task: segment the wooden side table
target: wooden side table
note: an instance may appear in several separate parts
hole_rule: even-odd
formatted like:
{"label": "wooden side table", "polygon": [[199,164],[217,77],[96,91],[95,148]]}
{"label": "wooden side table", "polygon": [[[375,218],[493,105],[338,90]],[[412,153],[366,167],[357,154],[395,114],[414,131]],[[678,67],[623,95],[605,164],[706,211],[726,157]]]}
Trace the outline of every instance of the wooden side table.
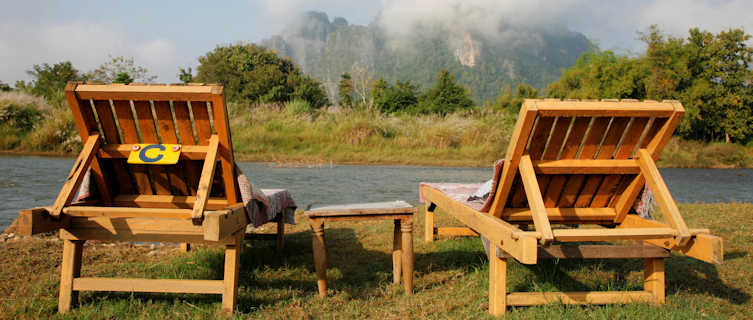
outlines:
{"label": "wooden side table", "polygon": [[403,201],[388,202],[368,203],[338,205],[321,207],[305,211],[304,215],[308,216],[313,233],[312,239],[314,260],[319,294],[322,298],[326,296],[326,270],[327,266],[326,249],[324,233],[324,224],[328,221],[394,220],[393,241],[393,283],[400,283],[402,275],[403,284],[406,294],[412,294],[413,284],[413,253],[412,230],[412,219],[416,211],[415,207]]}

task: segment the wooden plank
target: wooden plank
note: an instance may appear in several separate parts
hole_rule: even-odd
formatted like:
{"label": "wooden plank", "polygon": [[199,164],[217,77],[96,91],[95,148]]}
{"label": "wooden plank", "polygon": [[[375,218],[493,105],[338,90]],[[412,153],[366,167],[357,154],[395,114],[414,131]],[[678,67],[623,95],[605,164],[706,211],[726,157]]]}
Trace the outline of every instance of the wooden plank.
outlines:
{"label": "wooden plank", "polygon": [[434,204],[428,203],[427,202],[425,211],[424,236],[424,242],[428,243],[434,241],[434,221],[435,215],[433,211],[436,208]]}
{"label": "wooden plank", "polygon": [[58,310],[62,314],[70,310],[72,306],[77,300],[77,295],[74,283],[76,276],[77,278],[80,274],[83,246],[83,241],[78,241],[64,240],[63,244],[63,248],[59,294]]}
{"label": "wooden plank", "polygon": [[27,236],[54,231],[57,231],[58,229],[68,227],[70,223],[70,218],[64,215],[56,219],[49,215],[48,208],[38,207],[20,211],[16,226],[16,233],[17,233],[23,236]]}
{"label": "wooden plank", "polygon": [[233,239],[222,239],[218,241],[204,241],[204,231],[202,225],[195,225],[191,219],[138,217],[126,218],[92,217],[72,217],[70,227],[61,230],[60,235],[61,239],[76,240],[128,241],[151,242],[205,243],[216,244],[232,243]]}
{"label": "wooden plank", "polygon": [[[166,208],[176,208],[189,209],[193,208],[195,201],[195,196],[156,195],[119,195],[113,199],[113,204],[117,206],[126,207]],[[207,202],[206,209],[209,210],[219,210],[227,208],[229,206],[226,199],[210,197]]]}
{"label": "wooden plank", "polygon": [[570,159],[566,160],[545,160],[533,161],[533,167],[537,174],[636,174],[640,172],[639,164],[637,160],[589,160]]}
{"label": "wooden plank", "polygon": [[661,258],[649,258],[644,260],[644,290],[652,294],[655,298],[655,302],[664,304],[665,300],[665,283],[664,260]]}
{"label": "wooden plank", "polygon": [[[665,249],[650,245],[552,245],[548,247],[539,247],[538,252],[539,259],[632,259],[637,258],[641,259],[648,258],[666,258],[671,257],[671,252]],[[510,255],[501,250],[497,250],[497,256],[501,258],[510,258]]]}
{"label": "wooden plank", "polygon": [[647,303],[654,302],[655,298],[651,293],[644,291],[605,291],[603,292],[515,292],[507,295],[507,305],[512,306],[529,306],[556,303],[571,304],[604,304],[627,303],[634,303],[643,302]]}
{"label": "wooden plank", "polygon": [[[149,101],[134,101],[133,103],[143,143],[154,144],[160,143],[152,112],[152,109]],[[164,166],[154,165],[146,166],[150,172],[151,182],[155,194],[159,194],[163,195],[167,194],[171,194],[170,187],[170,183]]]}
{"label": "wooden plank", "polygon": [[[79,100],[74,91],[81,83],[73,82],[69,82],[65,88],[66,99],[71,108],[78,132],[84,145],[91,133],[99,132],[92,112],[89,100]],[[112,198],[110,189],[107,184],[99,158],[91,162],[92,176],[97,187],[104,202],[109,204]]]}
{"label": "wooden plank", "polygon": [[77,95],[83,99],[98,99],[102,100],[106,99],[121,100],[142,100],[165,101],[177,100],[181,101],[192,100],[207,100],[211,98],[215,86],[148,86],[132,84],[130,85],[103,85],[79,84],[75,90]]}
{"label": "wooden plank", "polygon": [[205,213],[204,220],[202,224],[204,229],[204,239],[210,241],[218,241],[228,237],[245,228],[249,222],[243,204],[237,204],[227,209],[219,211],[210,211]]}
{"label": "wooden plank", "polygon": [[59,193],[50,211],[51,215],[56,217],[60,215],[64,207],[69,205],[75,196],[85,176],[86,171],[89,169],[95,157],[97,148],[98,148],[101,142],[100,136],[97,132],[87,138],[83,148],[76,160]]}
{"label": "wooden plank", "polygon": [[553,231],[555,240],[564,242],[587,241],[604,241],[658,239],[672,237],[676,234],[676,230],[669,228],[619,228],[615,229],[557,229]]}
{"label": "wooden plank", "polygon": [[[179,144],[175,129],[175,125],[173,121],[172,112],[168,101],[155,101],[154,106],[158,128],[161,138],[162,143],[167,144]],[[183,164],[179,162],[174,165],[165,167],[167,172],[171,187],[172,193],[178,195],[189,195],[187,184],[186,186]]]}
{"label": "wooden plank", "polygon": [[678,233],[676,239],[680,246],[687,244],[690,238],[690,234],[683,218],[663,179],[650,154],[647,149],[640,149],[638,152],[638,158],[643,176],[647,182],[649,187],[653,192],[657,202],[662,211],[663,215],[670,226],[676,229]]}
{"label": "wooden plank", "polygon": [[489,212],[492,216],[500,217],[510,194],[520,158],[526,146],[531,129],[535,120],[537,111],[533,100],[526,99],[523,104],[511,136],[505,159],[506,159]]}
{"label": "wooden plank", "polygon": [[[585,177],[579,172],[567,172],[565,178],[556,178],[555,186],[561,184],[563,185],[558,195],[559,200],[554,199],[552,195],[545,199],[545,206],[552,207],[572,207]],[[560,157],[561,160],[568,160],[575,159],[579,151],[592,118],[588,117],[577,117],[574,122],[563,148]],[[552,201],[559,201],[555,206]],[[572,173],[579,173],[575,175]],[[549,200],[549,206],[547,203]]]}
{"label": "wooden plank", "polygon": [[225,257],[223,283],[222,302],[222,310],[225,315],[231,315],[235,308],[237,297],[239,273],[240,255],[243,248],[243,232],[239,232],[231,238],[234,238],[234,244],[226,245],[225,252]]}
{"label": "wooden plank", "polygon": [[[634,118],[626,130],[621,143],[616,152],[614,158],[617,159],[629,159],[636,148],[649,120],[649,118]],[[601,184],[600,189],[597,193],[610,194],[610,200],[608,203],[604,203],[604,206],[612,206],[616,202],[627,187],[627,185],[633,177],[626,177],[622,175],[612,174],[605,177]],[[636,174],[640,172],[635,172],[632,174]]]}
{"label": "wooden plank", "polygon": [[[549,138],[555,118],[551,117],[543,118],[539,117],[533,130],[528,153],[532,160],[537,160],[541,159],[545,151],[547,141]],[[512,202],[514,206],[520,205],[522,207],[527,205],[527,194],[524,188],[522,180],[513,191]],[[544,176],[537,180],[540,190],[545,190],[549,181],[549,176]]]}
{"label": "wooden plank", "polygon": [[239,189],[235,175],[235,165],[232,141],[224,94],[216,94],[211,101],[212,112],[214,120],[214,127],[220,141],[220,159],[225,195],[230,203],[235,203],[239,201]]}
{"label": "wooden plank", "polygon": [[[94,104],[103,132],[105,140],[108,144],[117,144],[121,142],[113,115],[109,100],[95,100]],[[127,168],[127,164],[121,160],[110,161],[113,173],[117,180],[112,182],[117,184],[117,186],[119,193],[133,193],[133,188],[130,175],[126,168]]]}
{"label": "wooden plank", "polygon": [[[630,118],[620,117],[614,117],[597,156],[597,159],[612,159],[619,143],[621,139],[625,134],[627,126],[630,121]],[[619,180],[619,176],[609,175],[603,177],[599,187],[595,192],[590,207],[605,207],[614,194],[615,185]]]}
{"label": "wooden plank", "polygon": [[191,101],[191,110],[193,113],[193,115],[198,145],[208,145],[212,134],[211,126],[206,99],[205,101]]}
{"label": "wooden plank", "polygon": [[479,234],[471,229],[466,227],[441,227],[439,228],[435,228],[436,235],[441,236],[447,236],[451,237],[462,236],[479,236]]}
{"label": "wooden plank", "polygon": [[[129,150],[123,150],[123,156],[120,158],[127,158],[131,150],[132,144],[136,144],[141,143],[136,127],[136,123],[133,117],[130,101],[118,100],[114,100],[113,104],[119,122],[122,135],[122,143],[127,144]],[[153,192],[146,166],[142,165],[129,165],[134,178],[135,188],[138,193],[145,194],[153,194]],[[108,145],[102,147],[105,150],[110,150],[120,145]],[[107,158],[108,153],[103,153],[101,150],[98,157]]]}
{"label": "wooden plank", "polygon": [[168,218],[191,219],[191,209],[154,208],[113,207],[79,206],[72,206],[64,208],[63,213],[72,217],[106,217],[115,218],[138,217],[163,218]]}
{"label": "wooden plank", "polygon": [[[572,118],[566,117],[559,117],[553,130],[546,148],[545,154],[542,156],[542,160],[557,160],[564,143],[572,122]],[[541,187],[543,200],[545,207],[554,207],[562,191],[567,180],[567,176],[561,175],[555,175],[551,176],[545,175],[539,175],[537,178]]]}
{"label": "wooden plank", "polygon": [[548,219],[546,210],[537,181],[537,178],[532,165],[531,159],[529,155],[525,155],[521,157],[519,166],[521,179],[522,180],[527,197],[529,206],[536,230],[542,234],[542,237],[540,241],[543,245],[548,245],[553,239],[552,229]]}
{"label": "wooden plank", "polygon": [[219,141],[217,136],[213,135],[210,139],[209,148],[205,160],[197,190],[196,197],[192,213],[193,219],[202,219],[206,205],[211,191],[213,179],[217,162],[218,145]]}
{"label": "wooden plank", "polygon": [[340,216],[345,215],[351,216],[354,215],[366,215],[389,214],[415,214],[418,210],[413,206],[404,201],[397,201],[382,202],[334,205],[308,209],[303,214],[312,217]]}
{"label": "wooden plank", "polygon": [[448,197],[438,190],[426,186],[422,186],[422,193],[427,201],[435,204],[452,215],[462,223],[468,226],[487,238],[494,245],[500,246],[504,250],[508,252],[520,262],[526,264],[536,264],[536,255],[537,241],[535,237],[522,234],[522,231],[516,227],[500,219],[474,210]]}
{"label": "wooden plank", "polygon": [[673,104],[666,102],[647,101],[643,102],[625,100],[621,101],[617,100],[611,101],[607,100],[597,101],[544,100],[543,100],[536,100],[536,107],[540,110],[541,114],[548,116],[609,116],[632,117],[649,117],[668,116],[674,111]]}
{"label": "wooden plank", "polygon": [[[489,268],[489,313],[495,316],[503,315],[506,311],[507,301],[507,285],[506,281],[507,269],[507,259],[501,258],[495,255],[491,255],[489,258],[490,263]],[[496,246],[492,248],[496,251],[497,247]]]}
{"label": "wooden plank", "polygon": [[[649,240],[645,240],[646,243],[675,251],[679,251],[687,256],[710,263],[720,264],[724,261],[723,239],[719,237],[708,234],[701,233],[694,236],[686,245],[682,246],[678,245],[673,237],[663,239]],[[622,228],[626,227],[631,228],[641,227],[652,228],[670,228],[667,225],[657,221],[644,219],[631,214],[626,216],[622,223],[617,228]]]}
{"label": "wooden plank", "polygon": [[189,280],[167,279],[120,278],[104,278],[82,277],[73,280],[73,289],[79,291],[103,291],[126,292],[146,292],[169,293],[189,293],[212,294],[221,294],[224,288],[222,280]]}
{"label": "wooden plank", "polygon": [[[98,153],[99,156],[106,159],[111,158],[128,158],[134,144],[109,144],[101,147]],[[181,152],[180,159],[195,160],[203,160],[206,155],[208,147],[207,146],[191,145],[181,145]]]}
{"label": "wooden plank", "polygon": [[[596,156],[610,121],[609,117],[602,117],[600,118],[594,118],[592,122],[591,127],[588,132],[578,159],[587,160],[593,160]],[[575,207],[589,207],[595,193],[601,181],[601,176],[590,175],[579,178],[570,183],[579,185],[577,196],[572,197],[576,200],[572,202]],[[574,186],[569,187],[574,189]]]}
{"label": "wooden plank", "polygon": [[[607,222],[612,220],[616,214],[613,208],[564,208],[556,207],[554,208],[546,208],[546,213],[547,217],[550,222],[568,222],[579,221],[582,223],[592,222],[590,223]],[[527,208],[512,208],[504,210],[502,218],[506,221],[513,223],[518,222],[533,221],[531,210]]]}
{"label": "wooden plank", "polygon": [[[671,102],[676,110],[670,118],[655,118],[641,144],[640,148],[648,148],[652,154],[654,161],[658,160],[659,155],[668,141],[682,117],[684,110],[679,102]],[[625,190],[615,204],[618,213],[615,222],[621,222],[632,207],[638,195],[644,186],[645,180],[643,175],[639,174],[628,185]]]}
{"label": "wooden plank", "polygon": [[[176,124],[179,140],[184,145],[196,145],[197,143],[195,139],[187,102],[183,101],[173,101],[173,108],[175,115]],[[186,161],[185,166],[186,182],[189,189],[189,194],[194,195],[196,194],[196,188],[200,179],[201,165],[200,161]],[[205,155],[202,155],[202,160]]]}

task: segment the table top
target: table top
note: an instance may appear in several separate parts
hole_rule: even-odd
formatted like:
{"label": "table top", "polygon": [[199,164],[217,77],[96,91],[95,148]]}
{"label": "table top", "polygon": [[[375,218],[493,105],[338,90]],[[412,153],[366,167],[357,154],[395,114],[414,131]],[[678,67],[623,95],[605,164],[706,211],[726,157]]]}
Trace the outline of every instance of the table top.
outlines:
{"label": "table top", "polygon": [[393,215],[400,214],[411,215],[417,212],[415,207],[404,201],[398,200],[399,201],[381,202],[332,205],[319,207],[304,211],[304,214],[310,217],[352,216],[371,215]]}

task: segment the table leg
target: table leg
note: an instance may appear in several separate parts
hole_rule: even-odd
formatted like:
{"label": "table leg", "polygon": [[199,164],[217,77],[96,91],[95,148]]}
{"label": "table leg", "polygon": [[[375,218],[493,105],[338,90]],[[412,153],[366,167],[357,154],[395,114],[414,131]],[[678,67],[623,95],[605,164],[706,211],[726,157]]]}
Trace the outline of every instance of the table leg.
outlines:
{"label": "table leg", "polygon": [[402,234],[402,239],[401,243],[402,247],[402,264],[403,282],[406,294],[411,295],[413,291],[413,271],[414,259],[413,248],[412,225],[412,218],[403,220],[401,228]]}
{"label": "table leg", "polygon": [[393,283],[398,284],[400,283],[400,281],[402,270],[402,264],[401,223],[401,219],[394,219],[393,242],[393,251],[392,255],[393,261]]}
{"label": "table leg", "polygon": [[314,262],[317,278],[317,283],[319,295],[321,297],[326,297],[326,270],[327,266],[326,247],[324,233],[324,222],[312,219],[311,224],[313,234],[312,243]]}

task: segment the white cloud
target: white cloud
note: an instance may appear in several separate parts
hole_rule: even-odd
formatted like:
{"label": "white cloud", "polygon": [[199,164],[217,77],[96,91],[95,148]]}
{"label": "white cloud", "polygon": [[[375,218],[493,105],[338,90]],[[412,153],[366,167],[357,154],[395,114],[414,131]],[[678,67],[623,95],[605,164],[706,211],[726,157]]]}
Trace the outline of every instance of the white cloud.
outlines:
{"label": "white cloud", "polygon": [[17,80],[30,78],[24,73],[35,64],[47,63],[52,64],[69,59],[80,72],[89,72],[108,60],[110,56],[119,56],[134,57],[136,64],[144,66],[152,73],[160,76],[157,81],[173,82],[177,67],[175,46],[171,41],[163,39],[148,39],[138,38],[140,34],[130,34],[125,30],[113,26],[77,21],[55,24],[32,25],[20,20],[7,21],[0,25],[0,79],[11,84]]}
{"label": "white cloud", "polygon": [[382,0],[381,25],[393,35],[400,37],[416,35],[416,25],[440,23],[458,29],[480,32],[493,37],[505,34],[499,30],[501,26],[508,25],[534,27],[567,27],[571,30],[582,32],[599,43],[602,48],[611,49],[616,48],[635,50],[642,48],[635,32],[646,30],[651,24],[656,24],[664,31],[675,36],[686,37],[688,29],[695,27],[715,33],[728,28],[742,27],[749,33],[753,33],[753,19],[748,18],[753,9],[753,1],[747,0],[716,1],[686,0],[597,1],[577,0],[548,1],[542,0],[519,1],[513,0],[448,0],[444,1],[424,0],[407,1],[395,0]]}

